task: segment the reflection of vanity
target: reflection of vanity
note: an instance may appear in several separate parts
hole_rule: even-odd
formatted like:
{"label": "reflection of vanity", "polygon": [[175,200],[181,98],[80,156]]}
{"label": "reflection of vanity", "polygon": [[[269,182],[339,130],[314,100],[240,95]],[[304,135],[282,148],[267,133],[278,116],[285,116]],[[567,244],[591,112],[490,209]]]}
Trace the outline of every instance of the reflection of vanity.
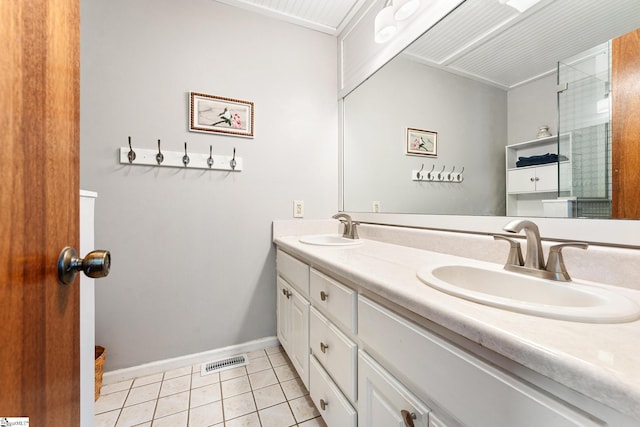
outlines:
{"label": "reflection of vanity", "polygon": [[[569,160],[518,167],[517,163],[520,158],[526,158],[548,154],[558,154],[558,136],[552,136],[513,144],[506,146],[505,150],[506,170],[506,188],[507,216],[550,216],[545,214],[545,201],[557,199],[559,177],[570,173],[571,165]],[[566,146],[571,144],[571,135],[562,135],[562,145]],[[567,211],[566,216],[570,216]]]}

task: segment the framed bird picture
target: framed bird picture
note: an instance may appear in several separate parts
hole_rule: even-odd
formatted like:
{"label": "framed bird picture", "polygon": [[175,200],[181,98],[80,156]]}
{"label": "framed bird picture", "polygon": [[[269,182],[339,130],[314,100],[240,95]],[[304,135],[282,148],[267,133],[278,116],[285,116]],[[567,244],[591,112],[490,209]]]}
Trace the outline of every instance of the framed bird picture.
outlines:
{"label": "framed bird picture", "polygon": [[428,130],[424,130],[413,128],[406,128],[406,155],[419,155],[424,156],[437,157],[437,132]]}
{"label": "framed bird picture", "polygon": [[189,130],[197,132],[208,132],[224,134],[234,136],[253,138],[254,134],[254,106],[253,102],[210,95],[194,92],[189,92]]}

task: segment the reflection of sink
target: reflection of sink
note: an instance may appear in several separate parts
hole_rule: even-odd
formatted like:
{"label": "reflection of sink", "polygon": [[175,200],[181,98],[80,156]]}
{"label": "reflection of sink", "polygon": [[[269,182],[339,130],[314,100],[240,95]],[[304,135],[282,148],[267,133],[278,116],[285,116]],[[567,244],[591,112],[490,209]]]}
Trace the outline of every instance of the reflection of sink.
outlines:
{"label": "reflection of sink", "polygon": [[299,242],[313,245],[330,246],[344,246],[357,245],[363,242],[359,239],[352,239],[346,238],[336,234],[329,234],[325,235],[314,235],[304,236],[299,239]]}
{"label": "reflection of sink", "polygon": [[461,265],[447,265],[422,269],[418,273],[418,278],[431,287],[455,296],[483,304],[509,310],[543,317],[589,323],[617,323],[633,321],[640,317],[640,307],[633,301],[624,296],[608,290],[576,281],[570,282],[557,282],[510,272],[504,270]]}

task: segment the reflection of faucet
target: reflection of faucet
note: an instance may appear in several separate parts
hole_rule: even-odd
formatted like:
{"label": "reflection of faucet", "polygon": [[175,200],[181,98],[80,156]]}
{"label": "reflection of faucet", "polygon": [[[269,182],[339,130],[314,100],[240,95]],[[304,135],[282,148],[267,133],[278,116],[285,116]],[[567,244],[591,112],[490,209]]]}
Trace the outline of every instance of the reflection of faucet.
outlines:
{"label": "reflection of faucet", "polygon": [[503,230],[513,233],[517,233],[524,229],[527,242],[527,249],[525,258],[523,263],[519,242],[503,236],[493,236],[496,240],[501,239],[506,240],[510,243],[511,247],[507,262],[504,267],[506,270],[518,272],[546,279],[561,281],[571,281],[563,260],[562,251],[563,247],[574,247],[585,249],[588,247],[588,243],[578,242],[572,242],[564,243],[550,247],[548,262],[545,267],[544,257],[539,230],[536,224],[527,220],[514,220],[504,226]]}
{"label": "reflection of faucet", "polygon": [[339,213],[332,216],[332,218],[336,219],[340,219],[340,221],[344,224],[344,228],[343,237],[351,239],[360,239],[357,232],[357,228],[358,222],[352,221],[351,217],[347,214],[343,213]]}

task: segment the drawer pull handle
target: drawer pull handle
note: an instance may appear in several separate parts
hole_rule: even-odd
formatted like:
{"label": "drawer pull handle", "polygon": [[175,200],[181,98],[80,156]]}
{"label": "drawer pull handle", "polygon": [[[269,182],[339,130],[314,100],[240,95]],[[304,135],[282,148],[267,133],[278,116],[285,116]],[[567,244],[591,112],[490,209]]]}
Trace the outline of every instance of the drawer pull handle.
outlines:
{"label": "drawer pull handle", "polygon": [[291,291],[288,290],[283,288],[282,291],[283,295],[285,295],[288,299],[290,298],[292,294]]}
{"label": "drawer pull handle", "polygon": [[328,404],[324,399],[320,399],[320,407],[322,410],[326,410],[326,408],[328,405]]}
{"label": "drawer pull handle", "polygon": [[406,427],[414,427],[414,422],[413,422],[417,417],[415,413],[404,410],[402,410],[401,413],[404,423]]}
{"label": "drawer pull handle", "polygon": [[322,353],[326,353],[326,351],[329,347],[329,346],[325,344],[322,341],[320,344],[320,348],[322,352]]}
{"label": "drawer pull handle", "polygon": [[322,301],[326,301],[328,298],[329,294],[324,291],[322,291],[321,290],[320,295]]}

